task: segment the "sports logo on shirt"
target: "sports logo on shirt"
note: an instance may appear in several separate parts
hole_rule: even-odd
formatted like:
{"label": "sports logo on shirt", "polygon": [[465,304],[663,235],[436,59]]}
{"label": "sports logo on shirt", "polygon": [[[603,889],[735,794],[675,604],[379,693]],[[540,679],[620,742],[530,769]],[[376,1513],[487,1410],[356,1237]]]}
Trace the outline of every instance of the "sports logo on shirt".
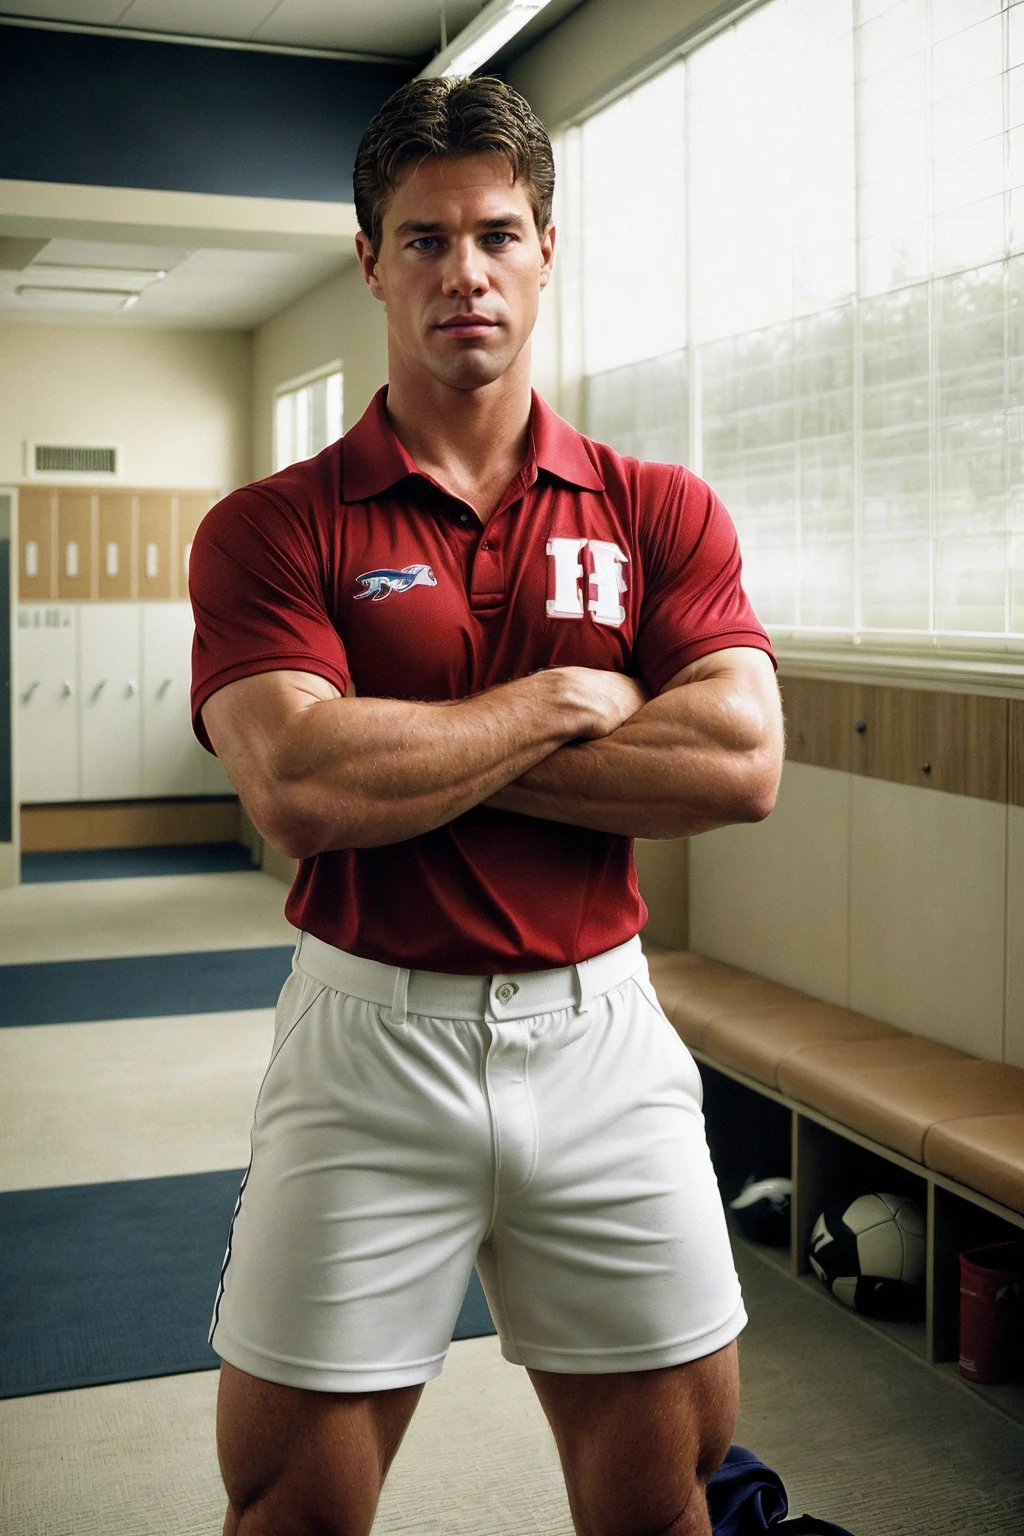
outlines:
{"label": "sports logo on shirt", "polygon": [[431,567],[425,564],[412,564],[402,569],[382,568],[365,573],[355,578],[365,589],[356,594],[356,601],[368,597],[381,602],[392,594],[405,592],[416,586],[437,586],[437,581]]}
{"label": "sports logo on shirt", "polygon": [[[598,539],[556,537],[548,540],[546,546],[549,565],[549,594],[546,606],[547,615],[552,618],[581,619],[588,610],[596,622],[611,627],[619,627],[627,615],[620,596],[628,589],[621,569],[628,563],[628,556],[614,543]],[[589,588],[589,596],[585,609],[582,585],[585,577]]]}

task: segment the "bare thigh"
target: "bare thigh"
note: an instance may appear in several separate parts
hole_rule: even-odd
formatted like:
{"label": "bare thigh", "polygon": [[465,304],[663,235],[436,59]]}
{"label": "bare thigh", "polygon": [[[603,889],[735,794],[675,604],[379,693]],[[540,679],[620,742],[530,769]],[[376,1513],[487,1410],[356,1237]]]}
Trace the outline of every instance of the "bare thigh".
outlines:
{"label": "bare thigh", "polygon": [[223,1536],[366,1536],[372,1524],[384,1479],[409,1423],[422,1390],[420,1385],[367,1394],[330,1394],[277,1385],[249,1375],[224,1362],[221,1367],[217,1415],[218,1454],[229,1501]]}
{"label": "bare thigh", "polygon": [[659,1370],[598,1375],[559,1374],[530,1370],[531,1379],[551,1426],[560,1455],[575,1528],[580,1536],[711,1536],[705,1494],[706,1482],[727,1453],[735,1427],[739,1382],[736,1343],[699,1360]]}

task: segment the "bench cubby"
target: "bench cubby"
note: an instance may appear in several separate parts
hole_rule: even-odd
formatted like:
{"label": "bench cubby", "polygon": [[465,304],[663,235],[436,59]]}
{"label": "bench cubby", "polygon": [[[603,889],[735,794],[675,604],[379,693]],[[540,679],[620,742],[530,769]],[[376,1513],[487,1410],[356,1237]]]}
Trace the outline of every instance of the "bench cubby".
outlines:
{"label": "bench cubby", "polygon": [[880,1320],[841,1310],[906,1349],[1011,1418],[1024,1423],[1024,1382],[987,1386],[965,1381],[958,1370],[959,1254],[966,1248],[1023,1235],[1024,1216],[845,1126],[690,1045],[705,1084],[704,1106],[709,1144],[725,1200],[733,1198],[750,1172],[761,1163],[788,1167],[794,1184],[789,1248],[773,1248],[747,1241],[732,1222],[734,1236],[809,1290],[830,1301],[806,1259],[808,1240],[826,1195],[847,1195],[884,1190],[913,1197],[926,1212],[927,1258],[924,1317],[917,1321]]}

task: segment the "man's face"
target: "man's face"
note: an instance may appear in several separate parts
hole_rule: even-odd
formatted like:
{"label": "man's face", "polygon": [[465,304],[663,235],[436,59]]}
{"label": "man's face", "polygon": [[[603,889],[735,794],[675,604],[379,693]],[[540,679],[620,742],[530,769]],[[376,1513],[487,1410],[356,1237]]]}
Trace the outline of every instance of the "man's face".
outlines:
{"label": "man's face", "polygon": [[390,347],[412,373],[461,390],[474,390],[499,378],[523,349],[536,320],[540,292],[549,279],[554,247],[554,228],[539,237],[529,196],[502,158],[485,154],[447,160],[427,159],[413,165],[399,184],[383,218],[380,252],[375,259],[367,237],[357,235],[357,247],[369,287],[387,306]]}

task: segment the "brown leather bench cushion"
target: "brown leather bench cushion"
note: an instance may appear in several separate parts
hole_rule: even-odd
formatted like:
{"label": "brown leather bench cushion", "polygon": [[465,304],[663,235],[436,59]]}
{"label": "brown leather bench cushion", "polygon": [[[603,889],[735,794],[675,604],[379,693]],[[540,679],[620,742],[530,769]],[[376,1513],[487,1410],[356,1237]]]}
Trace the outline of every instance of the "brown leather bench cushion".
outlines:
{"label": "brown leather bench cushion", "polygon": [[651,979],[665,1013],[685,1042],[694,1049],[703,1049],[708,1025],[714,1018],[741,1010],[752,1015],[772,1006],[796,1007],[807,1001],[803,994],[734,967],[687,952],[654,952],[647,953]]}
{"label": "brown leather bench cushion", "polygon": [[901,1037],[903,1032],[891,1026],[841,1007],[802,997],[795,1003],[771,1003],[759,1008],[738,1006],[734,1011],[711,1020],[706,1027],[704,1051],[715,1060],[744,1072],[773,1088],[780,1088],[779,1070],[782,1063],[796,1052],[827,1043],[869,1041]]}
{"label": "brown leather bench cushion", "polygon": [[985,1194],[1011,1208],[1024,1213],[1024,1112],[973,1116],[943,1122],[932,1127],[925,1137],[924,1158],[928,1167]]}
{"label": "brown leather bench cushion", "polygon": [[925,1138],[932,1127],[954,1119],[1024,1111],[1024,1071],[1015,1067],[979,1060],[948,1046],[915,1037],[908,1037],[810,1047],[785,1057],[779,1068],[779,1085],[785,1093],[815,1107],[841,1123],[922,1163]]}

